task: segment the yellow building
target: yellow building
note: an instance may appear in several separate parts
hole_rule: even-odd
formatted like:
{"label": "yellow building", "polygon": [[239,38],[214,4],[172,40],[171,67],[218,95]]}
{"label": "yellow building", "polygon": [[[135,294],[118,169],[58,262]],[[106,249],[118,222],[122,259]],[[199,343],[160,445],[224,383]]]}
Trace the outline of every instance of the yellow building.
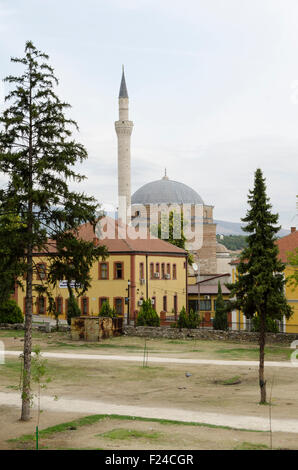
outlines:
{"label": "yellow building", "polygon": [[[286,279],[294,273],[298,268],[297,266],[292,266],[288,264],[288,254],[298,248],[298,234],[296,227],[292,227],[290,234],[277,240],[277,244],[279,249],[280,260],[286,264],[284,275]],[[285,287],[285,292],[286,298],[290,306],[292,307],[294,312],[292,316],[288,321],[284,318],[280,325],[280,331],[287,333],[298,333],[298,286],[294,287],[287,283]],[[237,275],[237,266],[239,261],[231,261],[232,269],[232,282],[235,282]],[[238,312],[240,317],[241,328],[249,328],[249,321],[242,313]]]}
{"label": "yellow building", "polygon": [[[191,277],[191,280],[188,286],[188,308],[200,313],[201,326],[212,327],[212,321],[215,315],[216,305],[216,300],[218,293],[218,282],[220,282],[224,301],[228,301],[230,292],[225,285],[229,280],[230,275],[228,273],[224,274],[206,276],[200,276],[200,280],[194,283],[193,280],[194,276]],[[232,314],[228,312],[228,322],[230,327],[232,328]]]}
{"label": "yellow building", "polygon": [[[281,260],[286,263],[285,274],[286,279],[294,273],[294,271],[298,269],[298,266],[292,266],[288,264],[288,256],[289,252],[292,252],[298,248],[298,233],[295,227],[291,227],[291,233],[288,235],[279,239],[277,242],[279,248],[279,252]],[[285,290],[286,297],[289,304],[294,310],[293,316],[288,320],[284,320],[284,331],[288,333],[298,333],[298,286],[294,287],[287,283]]]}
{"label": "yellow building", "polygon": [[[111,306],[115,307],[117,314],[126,316],[130,319],[134,318],[144,299],[151,299],[153,306],[159,314],[162,310],[169,316],[179,312],[183,306],[187,307],[187,252],[163,240],[155,238],[150,239],[108,238],[101,240],[95,237],[92,227],[87,223],[80,227],[79,235],[82,239],[106,246],[110,255],[104,260],[100,260],[92,266],[91,271],[92,282],[90,288],[78,301],[83,315],[98,315],[101,306],[104,301],[108,301]],[[61,319],[66,317],[68,297],[68,291],[66,282],[62,280],[55,287],[52,294],[56,301],[57,310],[61,312]],[[46,280],[47,272],[47,267],[50,263],[50,258],[48,254],[40,255],[35,258],[36,271],[34,275],[34,283],[38,284]],[[33,305],[33,313],[39,315],[47,315],[47,300],[45,296],[39,297],[35,295]],[[21,288],[16,288],[14,297],[21,309],[25,313],[25,293]]]}

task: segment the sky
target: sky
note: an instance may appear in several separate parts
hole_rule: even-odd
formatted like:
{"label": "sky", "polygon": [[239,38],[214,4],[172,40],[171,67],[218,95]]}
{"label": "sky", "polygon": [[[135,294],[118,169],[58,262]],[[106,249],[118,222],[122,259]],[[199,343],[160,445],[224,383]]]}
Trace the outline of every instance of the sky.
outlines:
{"label": "sky", "polygon": [[[22,57],[26,40],[32,40],[36,47],[48,53],[59,82],[57,94],[72,105],[71,115],[78,123],[80,132],[77,138],[87,149],[89,157],[79,169],[88,179],[78,187],[92,195],[108,209],[117,203],[117,141],[114,124],[118,117],[118,97],[123,63],[130,102],[130,118],[134,123],[131,145],[132,192],[148,182],[162,178],[166,166],[169,178],[187,184],[199,193],[205,203],[214,206],[214,218],[238,223],[246,214],[248,190],[253,188],[254,172],[260,167],[266,177],[267,191],[274,211],[279,213],[281,225],[285,228],[298,225],[296,204],[298,170],[298,0],[167,0],[0,0],[0,78],[16,73],[16,65],[10,62],[10,56]],[[0,86],[0,113],[3,109],[4,87]]]}

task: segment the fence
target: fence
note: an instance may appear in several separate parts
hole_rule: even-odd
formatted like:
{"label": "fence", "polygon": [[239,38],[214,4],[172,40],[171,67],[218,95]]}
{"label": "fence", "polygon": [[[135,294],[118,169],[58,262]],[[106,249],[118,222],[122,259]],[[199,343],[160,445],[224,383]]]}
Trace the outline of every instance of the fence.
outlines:
{"label": "fence", "polygon": [[[235,331],[244,331],[251,332],[255,331],[253,327],[252,321],[248,319],[244,322],[232,322],[228,316],[228,330]],[[276,321],[277,329],[276,333],[289,333],[298,334],[298,324],[293,324],[289,323],[284,324],[283,322]],[[178,314],[167,316],[162,311],[160,314],[160,326],[170,326],[178,321]],[[202,318],[198,329],[213,329],[213,318]]]}

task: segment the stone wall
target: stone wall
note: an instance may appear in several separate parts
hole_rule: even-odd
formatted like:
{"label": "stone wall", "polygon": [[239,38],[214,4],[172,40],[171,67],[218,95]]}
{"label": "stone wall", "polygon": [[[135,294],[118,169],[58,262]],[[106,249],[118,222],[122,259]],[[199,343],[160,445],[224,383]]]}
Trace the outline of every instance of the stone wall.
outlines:
{"label": "stone wall", "polygon": [[[188,339],[217,340],[236,342],[244,342],[258,343],[258,333],[243,331],[237,331],[233,330],[227,331],[223,331],[208,329],[197,329],[193,330],[185,329],[180,330],[176,328],[164,327],[141,327],[126,326],[124,329],[124,334],[128,336],[133,336],[155,338],[182,339]],[[298,334],[268,333],[266,342],[270,344],[281,344],[290,345],[293,340],[298,340]]]}

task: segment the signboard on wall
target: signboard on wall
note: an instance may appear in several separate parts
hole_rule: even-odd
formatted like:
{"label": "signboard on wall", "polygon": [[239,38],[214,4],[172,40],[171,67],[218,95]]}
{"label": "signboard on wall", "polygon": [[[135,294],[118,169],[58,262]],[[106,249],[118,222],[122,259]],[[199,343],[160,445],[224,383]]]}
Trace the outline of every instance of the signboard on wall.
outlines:
{"label": "signboard on wall", "polygon": [[[63,281],[59,281],[59,287],[62,288],[67,288],[67,280],[61,280]],[[78,287],[76,288],[80,288],[80,284],[76,283],[75,281],[71,281],[70,283],[70,287],[73,288]]]}

